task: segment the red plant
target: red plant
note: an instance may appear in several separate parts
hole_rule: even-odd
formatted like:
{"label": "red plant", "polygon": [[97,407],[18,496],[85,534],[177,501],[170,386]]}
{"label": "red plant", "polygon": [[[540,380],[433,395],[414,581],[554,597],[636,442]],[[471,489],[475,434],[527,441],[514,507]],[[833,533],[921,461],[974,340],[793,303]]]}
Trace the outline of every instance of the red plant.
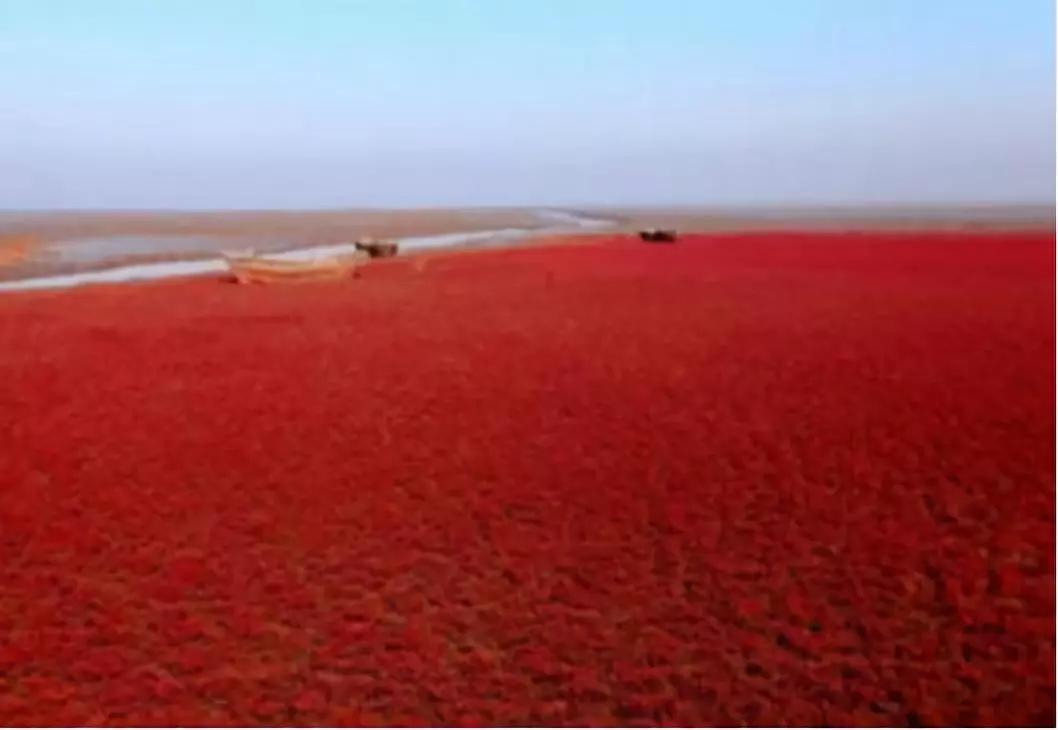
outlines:
{"label": "red plant", "polygon": [[591,245],[503,251],[436,259],[422,272],[399,261],[369,266],[358,281],[291,287],[236,287],[205,281],[3,296],[0,308],[0,716],[9,725],[444,724],[1051,724],[1055,716],[1054,238],[1044,234],[804,234],[683,237],[667,248],[614,237]]}

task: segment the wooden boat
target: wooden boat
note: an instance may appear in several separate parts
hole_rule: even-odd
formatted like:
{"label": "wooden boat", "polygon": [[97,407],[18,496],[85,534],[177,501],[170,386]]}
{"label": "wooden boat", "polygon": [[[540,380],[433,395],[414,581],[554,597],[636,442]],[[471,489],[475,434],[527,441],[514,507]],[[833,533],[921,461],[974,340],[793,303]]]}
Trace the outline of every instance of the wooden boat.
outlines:
{"label": "wooden boat", "polygon": [[640,239],[646,242],[665,242],[670,243],[676,241],[677,233],[674,229],[665,229],[650,228],[639,231]]}
{"label": "wooden boat", "polygon": [[396,256],[398,251],[398,243],[390,241],[381,241],[368,237],[358,239],[355,243],[357,250],[365,252],[372,258],[384,258]]}
{"label": "wooden boat", "polygon": [[324,257],[309,261],[292,261],[255,255],[251,252],[247,253],[238,253],[224,252],[223,256],[233,276],[238,283],[270,283],[315,281],[339,279],[355,275],[355,269],[364,258],[356,255],[344,257]]}

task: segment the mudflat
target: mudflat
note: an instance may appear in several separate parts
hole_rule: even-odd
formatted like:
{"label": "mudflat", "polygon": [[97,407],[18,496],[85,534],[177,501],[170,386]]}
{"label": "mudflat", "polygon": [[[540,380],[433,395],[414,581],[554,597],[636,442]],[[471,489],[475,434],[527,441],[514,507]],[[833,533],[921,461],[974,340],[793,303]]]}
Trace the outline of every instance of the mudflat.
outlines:
{"label": "mudflat", "polygon": [[969,205],[929,206],[910,204],[906,205],[810,206],[680,206],[589,208],[587,212],[614,217],[624,230],[653,226],[678,228],[686,231],[807,230],[841,231],[846,230],[938,230],[961,231],[990,230],[1053,230],[1055,226],[1055,208],[1054,204]]}
{"label": "mudflat", "polygon": [[[510,228],[532,228],[545,225],[532,209],[419,209],[407,210],[234,211],[174,212],[156,211],[44,212],[0,212],[0,268],[2,278],[20,278],[122,263],[167,260],[210,255],[229,247],[267,250],[344,242],[366,235],[395,238]],[[105,239],[138,239],[140,245],[131,253],[117,249],[113,255],[96,258],[91,264],[65,255],[81,246],[92,246]]]}

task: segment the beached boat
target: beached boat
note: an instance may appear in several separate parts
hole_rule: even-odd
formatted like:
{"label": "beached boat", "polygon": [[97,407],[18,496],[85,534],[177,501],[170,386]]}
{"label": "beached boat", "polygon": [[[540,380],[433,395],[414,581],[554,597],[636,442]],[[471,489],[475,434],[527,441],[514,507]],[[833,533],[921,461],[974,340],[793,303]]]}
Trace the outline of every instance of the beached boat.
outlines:
{"label": "beached boat", "polygon": [[332,256],[306,261],[296,261],[255,255],[251,252],[234,253],[226,252],[223,256],[235,280],[240,283],[268,283],[314,281],[344,278],[355,275],[356,268],[364,258],[362,254],[343,257]]}

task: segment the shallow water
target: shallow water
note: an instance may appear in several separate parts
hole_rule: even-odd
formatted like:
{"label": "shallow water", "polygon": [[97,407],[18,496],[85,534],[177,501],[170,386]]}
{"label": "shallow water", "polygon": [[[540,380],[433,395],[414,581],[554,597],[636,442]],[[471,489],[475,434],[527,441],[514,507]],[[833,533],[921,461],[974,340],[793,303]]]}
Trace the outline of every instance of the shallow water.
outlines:
{"label": "shallow water", "polygon": [[552,221],[558,224],[570,225],[579,228],[601,228],[611,226],[615,223],[609,219],[596,218],[570,211],[546,209],[537,212],[536,215],[542,219]]}
{"label": "shallow water", "polygon": [[94,271],[0,282],[0,291],[20,291],[74,287],[81,285],[155,280],[167,278],[225,272],[228,267],[222,259],[204,259],[192,261],[177,261],[130,265]]}
{"label": "shallow water", "polygon": [[[48,252],[63,262],[73,264],[93,264],[129,256],[208,253],[249,248],[246,243],[218,236],[173,234],[169,235],[137,236],[126,235],[64,239],[50,246]],[[196,259],[121,265],[100,270],[38,277],[0,282],[0,292],[60,288],[91,284],[141,281],[224,272],[228,266],[222,258],[200,258]],[[398,239],[402,253],[467,245],[512,242],[545,235],[592,230],[612,225],[612,221],[587,216],[564,210],[542,209],[536,212],[538,219],[550,225],[533,228],[511,228],[410,237]],[[253,247],[258,250],[269,250],[268,257],[290,261],[311,261],[323,257],[353,253],[357,250],[353,242],[304,247],[273,253],[280,244],[255,240]]]}

